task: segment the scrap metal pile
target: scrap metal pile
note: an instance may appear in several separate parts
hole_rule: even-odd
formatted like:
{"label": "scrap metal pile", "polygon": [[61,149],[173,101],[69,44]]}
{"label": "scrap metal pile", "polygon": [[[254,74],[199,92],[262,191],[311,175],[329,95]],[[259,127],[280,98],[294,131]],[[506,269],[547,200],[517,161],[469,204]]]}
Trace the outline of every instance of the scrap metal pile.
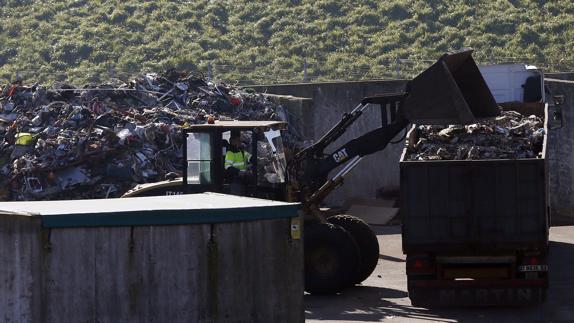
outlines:
{"label": "scrap metal pile", "polygon": [[205,123],[207,119],[232,120],[282,120],[285,112],[262,95],[224,84],[213,84],[195,76],[175,71],[169,71],[161,75],[145,74],[128,83],[117,80],[113,80],[105,84],[80,87],[59,83],[48,88],[38,84],[27,86],[18,81],[4,87],[0,97],[0,133],[2,137],[0,148],[0,200],[33,200],[99,198],[118,197],[138,183],[153,182],[165,179],[166,174],[180,173],[183,167],[183,130],[191,124]]}
{"label": "scrap metal pile", "polygon": [[417,127],[417,133],[416,142],[407,144],[406,160],[414,161],[421,160],[463,160],[486,159],[508,159],[537,158],[541,152],[544,138],[544,125],[542,119],[534,115],[526,116],[514,111],[502,111],[500,116],[480,123],[463,126],[459,125],[452,125],[447,127],[422,125]]}

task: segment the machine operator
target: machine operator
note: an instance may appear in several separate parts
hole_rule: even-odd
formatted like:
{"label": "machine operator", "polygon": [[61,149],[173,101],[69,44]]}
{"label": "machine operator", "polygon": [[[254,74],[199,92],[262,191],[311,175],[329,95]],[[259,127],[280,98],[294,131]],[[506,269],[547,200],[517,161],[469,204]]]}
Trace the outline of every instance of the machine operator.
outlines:
{"label": "machine operator", "polygon": [[241,141],[241,132],[237,130],[232,130],[231,133],[229,143],[230,145],[228,150],[225,155],[225,162],[224,164],[226,176],[231,184],[231,188],[230,193],[234,195],[244,195],[246,183],[248,179],[250,171],[250,166],[251,155],[249,152],[245,151]]}

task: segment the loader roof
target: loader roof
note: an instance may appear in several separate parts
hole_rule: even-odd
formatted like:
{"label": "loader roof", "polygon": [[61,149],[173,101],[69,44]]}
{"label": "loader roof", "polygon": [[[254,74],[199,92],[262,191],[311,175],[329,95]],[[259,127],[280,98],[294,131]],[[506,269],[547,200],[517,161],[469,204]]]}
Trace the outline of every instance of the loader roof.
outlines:
{"label": "loader roof", "polygon": [[282,128],[286,127],[287,123],[282,121],[216,121],[212,124],[198,124],[190,126],[189,130],[200,129],[207,129],[211,128],[218,129],[232,129],[245,130],[262,127],[265,128]]}

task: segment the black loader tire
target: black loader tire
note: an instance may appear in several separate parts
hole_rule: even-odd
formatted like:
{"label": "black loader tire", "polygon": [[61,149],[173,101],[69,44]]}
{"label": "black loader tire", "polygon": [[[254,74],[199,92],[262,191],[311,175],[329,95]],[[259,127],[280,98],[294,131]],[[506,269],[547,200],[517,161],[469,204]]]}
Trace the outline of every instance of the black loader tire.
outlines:
{"label": "black loader tire", "polygon": [[310,293],[315,294],[335,294],[352,285],[353,277],[358,269],[360,262],[360,257],[357,245],[350,233],[341,227],[330,223],[314,223],[312,224],[306,224],[304,228],[304,244],[305,290]]}
{"label": "black loader tire", "polygon": [[379,259],[379,244],[375,234],[366,222],[354,216],[348,215],[337,215],[327,218],[328,222],[341,226],[350,233],[356,242],[359,248],[361,263],[359,269],[354,276],[353,280],[353,284],[359,284],[370,276],[375,269]]}

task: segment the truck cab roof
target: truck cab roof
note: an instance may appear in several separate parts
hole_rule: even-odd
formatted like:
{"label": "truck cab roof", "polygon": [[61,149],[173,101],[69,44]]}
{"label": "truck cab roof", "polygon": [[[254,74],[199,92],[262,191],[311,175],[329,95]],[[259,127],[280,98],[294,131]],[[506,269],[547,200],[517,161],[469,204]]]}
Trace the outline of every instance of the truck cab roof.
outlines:
{"label": "truck cab roof", "polygon": [[522,64],[497,64],[495,65],[489,65],[479,66],[479,69],[497,103],[516,102],[545,102],[544,80],[543,71],[534,66]]}

